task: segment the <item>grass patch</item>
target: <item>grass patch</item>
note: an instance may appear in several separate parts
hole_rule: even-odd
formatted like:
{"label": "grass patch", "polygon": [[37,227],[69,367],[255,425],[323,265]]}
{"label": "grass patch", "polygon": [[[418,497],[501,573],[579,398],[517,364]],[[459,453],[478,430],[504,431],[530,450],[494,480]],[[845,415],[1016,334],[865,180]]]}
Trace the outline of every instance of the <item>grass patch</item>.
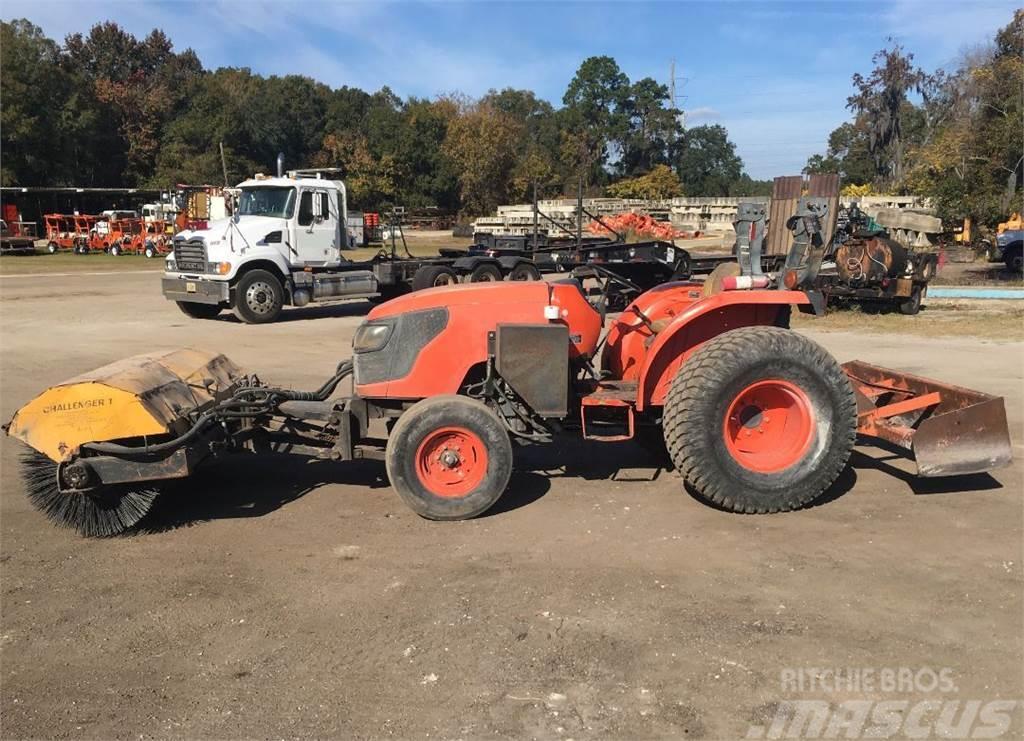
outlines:
{"label": "grass patch", "polygon": [[150,271],[163,269],[163,257],[148,259],[141,255],[128,255],[113,256],[100,252],[93,252],[83,255],[75,254],[69,251],[63,251],[52,255],[38,248],[34,254],[22,255],[7,254],[0,257],[0,275],[9,275],[43,273],[59,273],[132,270]]}
{"label": "grass patch", "polygon": [[912,316],[903,315],[895,311],[880,313],[865,311],[858,304],[847,308],[830,308],[823,317],[816,318],[794,311],[792,321],[793,327],[829,331],[855,331],[865,333],[905,334],[929,337],[943,337],[956,336],[1015,341],[1024,340],[1024,308],[1019,301],[965,301],[932,299],[927,301],[919,314]]}

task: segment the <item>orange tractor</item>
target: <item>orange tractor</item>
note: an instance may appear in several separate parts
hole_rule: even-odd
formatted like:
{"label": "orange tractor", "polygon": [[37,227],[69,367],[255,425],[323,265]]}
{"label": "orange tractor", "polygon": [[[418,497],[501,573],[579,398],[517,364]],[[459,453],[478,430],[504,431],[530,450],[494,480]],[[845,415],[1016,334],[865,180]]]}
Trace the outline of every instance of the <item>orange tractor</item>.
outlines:
{"label": "orange tractor", "polygon": [[[820,313],[824,301],[812,286],[822,248],[816,214],[800,215],[804,228],[782,273],[754,275],[748,263],[739,274],[664,284],[645,292],[603,267],[589,268],[603,285],[591,302],[576,280],[480,283],[433,288],[398,297],[373,309],[354,335],[351,360],[343,360],[320,388],[305,392],[267,384],[216,353],[185,349],[125,359],[47,390],[18,410],[6,431],[31,447],[24,469],[28,497],[50,520],[88,535],[112,534],[133,526],[150,509],[164,482],[186,477],[207,460],[234,453],[296,455],[327,462],[382,459],[394,490],[418,515],[439,521],[478,516],[494,505],[510,481],[515,443],[540,444],[569,433],[603,444],[653,432],[661,437],[680,477],[705,501],[734,512],[769,513],[800,508],[826,492],[846,466],[858,434],[902,449],[915,458],[920,476],[937,476],[985,471],[1010,463],[1011,451],[1003,399],[855,361],[842,366],[814,341],[789,329],[790,309]],[[607,318],[608,297],[614,284],[637,295],[618,317]],[[373,421],[388,429],[386,441],[369,434]],[[343,380],[352,377],[352,395],[336,394]]]}

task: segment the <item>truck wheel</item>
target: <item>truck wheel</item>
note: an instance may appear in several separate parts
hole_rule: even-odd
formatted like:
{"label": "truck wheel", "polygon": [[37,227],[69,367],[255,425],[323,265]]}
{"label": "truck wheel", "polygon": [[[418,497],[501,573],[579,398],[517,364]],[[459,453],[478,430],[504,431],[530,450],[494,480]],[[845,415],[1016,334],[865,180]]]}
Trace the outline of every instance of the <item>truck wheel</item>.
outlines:
{"label": "truck wheel", "polygon": [[469,275],[469,282],[494,282],[501,281],[503,278],[500,268],[492,264],[484,263],[476,266]]}
{"label": "truck wheel", "polygon": [[218,304],[206,304],[191,302],[180,302],[175,302],[181,311],[189,317],[197,319],[212,319],[218,316],[222,312],[222,307]]}
{"label": "truck wheel", "polygon": [[834,358],[813,341],[791,331],[773,327],[747,327],[726,332],[707,342],[684,363],[674,378],[664,407],[664,433],[669,453],[679,473],[702,498],[733,512],[762,513],[792,510],[809,503],[832,485],[849,460],[856,433],[856,402],[850,381]]}
{"label": "truck wheel", "polygon": [[505,490],[511,475],[513,456],[509,435],[498,418],[484,403],[462,396],[444,395],[425,399],[415,404],[399,418],[388,439],[385,458],[387,473],[392,485],[408,506],[424,518],[435,520],[460,520],[475,517],[490,508]]}
{"label": "truck wheel", "polygon": [[916,315],[920,309],[922,297],[922,290],[920,286],[914,286],[912,290],[911,296],[905,299],[898,304],[898,309],[901,314],[908,315]]}
{"label": "truck wheel", "polygon": [[244,322],[250,324],[271,323],[279,317],[283,307],[283,291],[280,280],[271,272],[256,268],[244,274],[238,282],[235,291],[235,300],[234,309],[237,316]]}
{"label": "truck wheel", "polygon": [[454,271],[445,266],[434,266],[428,265],[419,268],[414,275],[412,282],[412,291],[422,290],[427,288],[458,284],[458,278]]}
{"label": "truck wheel", "polygon": [[518,263],[513,267],[508,276],[508,280],[513,281],[532,281],[541,280],[541,275],[538,269],[533,264],[527,263]]}
{"label": "truck wheel", "polygon": [[49,254],[53,254],[57,253],[59,248],[57,243],[53,241],[49,241],[47,245],[47,250]]}

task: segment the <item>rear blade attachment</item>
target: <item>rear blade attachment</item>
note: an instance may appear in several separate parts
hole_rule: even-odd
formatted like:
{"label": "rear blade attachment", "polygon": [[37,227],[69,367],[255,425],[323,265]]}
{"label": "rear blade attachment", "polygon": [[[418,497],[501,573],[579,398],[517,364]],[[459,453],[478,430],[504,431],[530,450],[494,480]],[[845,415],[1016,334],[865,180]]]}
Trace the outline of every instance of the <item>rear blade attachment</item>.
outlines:
{"label": "rear blade attachment", "polygon": [[1003,398],[921,377],[852,360],[843,366],[855,390],[858,407],[858,433],[885,441],[909,452],[916,461],[919,477],[933,477],[978,473],[1009,465],[1012,460],[1010,437]]}

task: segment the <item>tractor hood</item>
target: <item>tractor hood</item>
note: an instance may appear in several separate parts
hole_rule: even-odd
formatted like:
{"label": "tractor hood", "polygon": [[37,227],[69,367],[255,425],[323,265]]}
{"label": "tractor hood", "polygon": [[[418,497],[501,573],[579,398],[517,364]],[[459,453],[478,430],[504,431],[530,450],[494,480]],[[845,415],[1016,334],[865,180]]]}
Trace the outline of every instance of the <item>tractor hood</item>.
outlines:
{"label": "tractor hood", "polygon": [[512,305],[533,306],[536,310],[536,321],[545,322],[544,309],[550,302],[550,285],[544,281],[518,282],[503,283],[476,283],[430,288],[395,298],[373,309],[367,317],[368,321],[434,308],[479,306],[481,312],[486,313],[498,305]]}

